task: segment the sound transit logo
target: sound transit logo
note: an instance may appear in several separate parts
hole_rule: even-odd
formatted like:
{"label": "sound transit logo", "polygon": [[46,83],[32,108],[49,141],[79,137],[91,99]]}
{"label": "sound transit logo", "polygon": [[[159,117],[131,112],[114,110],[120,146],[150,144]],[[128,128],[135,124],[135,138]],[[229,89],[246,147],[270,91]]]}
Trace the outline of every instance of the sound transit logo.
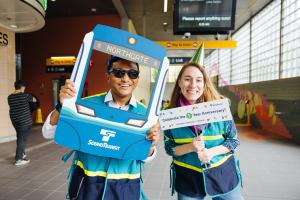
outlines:
{"label": "sound transit logo", "polygon": [[108,130],[102,129],[101,128],[100,135],[103,135],[102,140],[104,142],[108,142],[110,138],[111,137],[115,137],[116,133],[116,132]]}
{"label": "sound transit logo", "polygon": [[116,136],[116,132],[114,131],[103,129],[101,129],[100,134],[100,135],[104,136],[102,138],[102,142],[98,142],[91,140],[88,141],[88,145],[95,146],[97,147],[109,149],[118,151],[120,150],[120,146],[117,146],[108,144],[108,143],[111,138]]}

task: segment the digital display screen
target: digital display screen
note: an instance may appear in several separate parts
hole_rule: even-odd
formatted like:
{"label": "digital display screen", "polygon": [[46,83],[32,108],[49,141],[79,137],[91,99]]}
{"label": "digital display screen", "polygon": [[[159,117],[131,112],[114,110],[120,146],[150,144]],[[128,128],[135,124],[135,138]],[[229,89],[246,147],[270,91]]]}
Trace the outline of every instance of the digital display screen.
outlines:
{"label": "digital display screen", "polygon": [[173,19],[174,34],[180,35],[189,32],[193,34],[215,34],[217,33],[222,34],[226,34],[230,30],[234,29],[235,16],[236,0],[176,0],[174,8],[174,21]]}

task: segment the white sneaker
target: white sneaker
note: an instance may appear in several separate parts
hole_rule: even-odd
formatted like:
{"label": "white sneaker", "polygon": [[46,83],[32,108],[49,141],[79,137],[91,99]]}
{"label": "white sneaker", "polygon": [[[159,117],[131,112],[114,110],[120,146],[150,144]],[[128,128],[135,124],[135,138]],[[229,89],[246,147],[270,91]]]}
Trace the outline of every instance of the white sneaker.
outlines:
{"label": "white sneaker", "polygon": [[16,166],[19,166],[24,165],[29,163],[31,161],[28,159],[23,159],[21,160],[17,160],[15,163]]}
{"label": "white sneaker", "polygon": [[27,157],[27,156],[24,152],[23,155],[22,159],[26,159]]}

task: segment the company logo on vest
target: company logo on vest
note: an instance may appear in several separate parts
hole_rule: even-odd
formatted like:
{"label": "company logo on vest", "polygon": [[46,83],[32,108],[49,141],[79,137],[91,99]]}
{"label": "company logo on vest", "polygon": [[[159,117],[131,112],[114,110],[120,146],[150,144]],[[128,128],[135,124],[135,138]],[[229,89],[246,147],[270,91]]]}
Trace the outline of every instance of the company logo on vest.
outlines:
{"label": "company logo on vest", "polygon": [[0,46],[7,46],[8,44],[8,35],[5,33],[0,32]]}

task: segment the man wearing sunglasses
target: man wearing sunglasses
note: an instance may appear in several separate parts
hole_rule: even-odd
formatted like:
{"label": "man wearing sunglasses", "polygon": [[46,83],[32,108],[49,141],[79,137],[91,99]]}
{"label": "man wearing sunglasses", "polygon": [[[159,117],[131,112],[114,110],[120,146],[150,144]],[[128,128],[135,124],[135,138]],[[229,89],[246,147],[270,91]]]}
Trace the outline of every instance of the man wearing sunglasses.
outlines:
{"label": "man wearing sunglasses", "polygon": [[[141,188],[141,170],[144,162],[149,162],[155,157],[156,153],[155,145],[159,138],[160,132],[158,123],[151,127],[147,135],[147,139],[153,141],[149,151],[149,155],[147,159],[143,161],[137,160],[126,160],[111,158],[96,156],[81,152],[76,151],[73,166],[73,172],[69,187],[68,195],[70,199],[83,200],[141,200],[145,198]],[[107,93],[93,98],[98,102],[103,102],[104,105],[115,108],[137,113],[146,113],[146,109],[144,105],[136,101],[133,92],[138,83],[139,72],[139,68],[138,64],[118,57],[113,56],[108,63],[107,68],[107,79],[110,89]],[[43,135],[47,138],[53,138],[61,106],[58,105],[54,111],[50,113],[43,127]],[[66,80],[65,84],[60,91],[60,102],[62,103],[67,98],[73,97],[75,93],[74,83],[70,80]]]}
{"label": "man wearing sunglasses", "polygon": [[107,68],[107,80],[110,88],[111,88],[105,98],[104,102],[109,101],[110,107],[119,108],[123,110],[128,110],[129,105],[136,106],[136,101],[133,95],[132,96],[133,91],[136,87],[138,82],[139,70],[139,64],[135,63],[113,56],[108,63]]}

